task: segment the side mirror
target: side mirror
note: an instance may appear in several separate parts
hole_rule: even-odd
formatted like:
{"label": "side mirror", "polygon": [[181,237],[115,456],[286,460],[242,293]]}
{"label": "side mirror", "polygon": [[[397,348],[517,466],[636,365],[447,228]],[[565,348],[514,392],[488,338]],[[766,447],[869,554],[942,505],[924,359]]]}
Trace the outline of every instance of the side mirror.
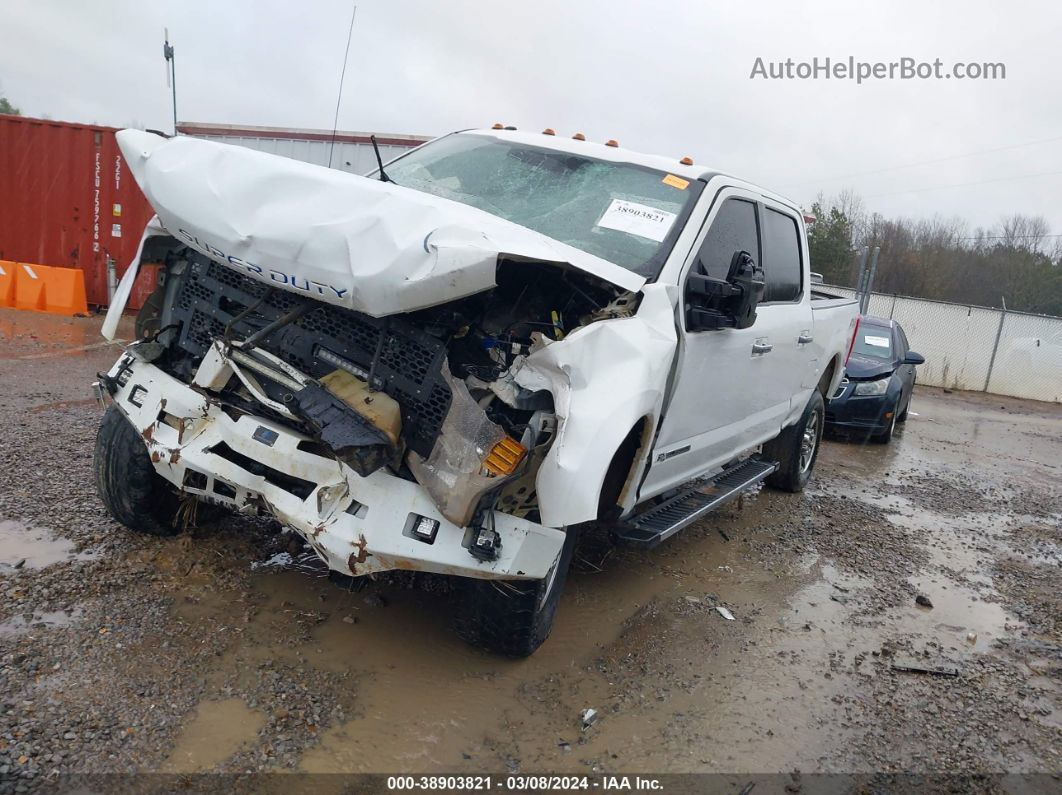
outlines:
{"label": "side mirror", "polygon": [[686,285],[686,300],[687,328],[691,330],[717,329],[726,327],[745,328],[752,326],[756,318],[756,307],[763,293],[765,284],[762,270],[747,251],[736,251],[732,257],[726,281],[699,273],[690,273]]}
{"label": "side mirror", "polygon": [[926,359],[921,354],[909,351],[902,362],[905,364],[916,365],[923,365]]}

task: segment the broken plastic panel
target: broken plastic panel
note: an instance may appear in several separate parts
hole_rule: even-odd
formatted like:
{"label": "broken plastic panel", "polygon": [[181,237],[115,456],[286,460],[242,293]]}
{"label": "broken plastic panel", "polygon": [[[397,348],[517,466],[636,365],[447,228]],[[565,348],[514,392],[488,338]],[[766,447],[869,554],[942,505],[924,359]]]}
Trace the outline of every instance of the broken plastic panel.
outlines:
{"label": "broken plastic panel", "polygon": [[413,451],[408,456],[409,466],[417,480],[428,492],[444,516],[458,526],[468,526],[478,503],[483,494],[505,482],[511,475],[494,475],[485,468],[485,461],[489,455],[507,436],[503,428],[490,420],[484,411],[472,398],[466,386],[448,373],[448,365],[443,365],[443,376],[449,383],[453,396],[450,408],[430,456],[426,460]]}

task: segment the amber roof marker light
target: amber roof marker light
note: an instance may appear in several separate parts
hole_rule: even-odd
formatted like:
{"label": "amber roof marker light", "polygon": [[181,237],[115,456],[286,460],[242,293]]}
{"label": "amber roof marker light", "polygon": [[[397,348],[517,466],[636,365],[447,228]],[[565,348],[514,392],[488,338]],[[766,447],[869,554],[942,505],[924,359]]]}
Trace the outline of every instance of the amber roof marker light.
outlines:
{"label": "amber roof marker light", "polygon": [[572,137],[574,140],[585,141],[586,139],[584,134],[580,132],[576,132]]}
{"label": "amber roof marker light", "polygon": [[608,139],[610,140],[606,141],[605,145],[611,147],[618,147],[619,143],[614,139]]}
{"label": "amber roof marker light", "polygon": [[497,130],[504,129],[504,125],[501,123],[495,123],[492,125],[492,129]]}
{"label": "amber roof marker light", "polygon": [[555,131],[551,128],[546,127],[542,132],[542,134],[551,136],[555,135]]}
{"label": "amber roof marker light", "polygon": [[679,161],[681,165],[692,166],[694,162],[691,157],[686,156]]}

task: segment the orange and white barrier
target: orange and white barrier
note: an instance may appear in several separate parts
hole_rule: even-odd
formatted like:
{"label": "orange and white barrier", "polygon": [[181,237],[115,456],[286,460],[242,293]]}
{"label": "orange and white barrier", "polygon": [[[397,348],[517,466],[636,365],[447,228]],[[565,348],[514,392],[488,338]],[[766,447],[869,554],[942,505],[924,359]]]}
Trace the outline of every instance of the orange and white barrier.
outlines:
{"label": "orange and white barrier", "polygon": [[87,305],[83,271],[79,269],[46,266],[34,264],[0,261],[0,306],[72,316],[89,314]]}
{"label": "orange and white barrier", "polygon": [[16,262],[0,260],[0,307],[14,307]]}

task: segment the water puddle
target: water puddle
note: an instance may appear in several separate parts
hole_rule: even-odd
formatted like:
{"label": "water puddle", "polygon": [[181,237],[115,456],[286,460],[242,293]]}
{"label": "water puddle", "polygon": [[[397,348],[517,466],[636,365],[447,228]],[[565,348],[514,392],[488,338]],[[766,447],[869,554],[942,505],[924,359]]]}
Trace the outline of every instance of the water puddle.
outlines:
{"label": "water puddle", "polygon": [[1006,611],[990,574],[990,565],[1003,550],[1011,551],[1006,543],[1011,529],[1030,518],[1001,512],[968,512],[946,515],[921,508],[905,497],[892,495],[858,494],[859,500],[887,511],[886,520],[910,532],[912,538],[929,554],[929,567],[907,580],[917,593],[927,596],[933,608],[920,607],[912,602],[899,608],[889,618],[889,622],[902,624],[906,632],[937,643],[957,656],[990,651],[996,640],[1024,626],[1020,620]]}
{"label": "water puddle", "polygon": [[193,719],[183,727],[177,739],[175,748],[159,770],[165,773],[192,773],[210,770],[254,741],[265,722],[265,718],[261,713],[251,709],[240,699],[233,698],[219,701],[204,701],[199,704]]}
{"label": "water puddle", "polygon": [[953,653],[988,652],[993,646],[995,640],[1022,628],[1022,622],[1006,612],[1002,604],[985,599],[972,589],[961,586],[950,578],[929,574],[923,574],[909,579],[917,592],[928,597],[934,607],[925,608],[914,605],[902,608],[896,619],[902,622],[906,630],[932,639]]}
{"label": "water puddle", "polygon": [[69,611],[35,612],[28,615],[19,615],[0,622],[0,638],[7,638],[20,636],[35,630],[63,628],[71,626],[77,623],[81,617],[82,611],[79,607]]}
{"label": "water puddle", "polygon": [[[16,356],[6,355],[0,356],[0,360],[16,358],[23,359],[37,359],[81,353],[113,344],[100,338],[99,321],[92,319],[66,317],[28,311],[0,310],[0,339],[14,344],[6,347],[23,346],[34,352]],[[122,330],[126,331],[129,323],[122,323]]]}
{"label": "water puddle", "polygon": [[[857,497],[877,506],[929,551],[930,565],[908,582],[933,600],[933,611],[908,603],[879,610],[873,591],[881,585],[822,558],[811,548],[780,554],[774,542],[799,497],[767,496],[713,516],[649,553],[618,550],[571,573],[550,640],[529,660],[505,660],[469,647],[452,632],[457,596],[449,589],[406,589],[396,580],[373,581],[354,593],[296,571],[261,570],[254,575],[254,594],[236,604],[197,586],[175,608],[180,619],[217,630],[239,629],[241,640],[221,658],[218,682],[234,675],[250,691],[263,666],[311,667],[344,677],[351,684],[342,696],[345,721],[323,728],[317,742],[298,759],[302,772],[402,772],[507,769],[585,772],[602,763],[621,771],[655,769],[666,758],[669,772],[759,770],[768,759],[773,769],[808,769],[854,736],[846,717],[863,684],[886,669],[881,650],[887,645],[914,647],[935,644],[959,664],[970,654],[988,651],[996,639],[1021,624],[1008,616],[984,571],[982,547],[1003,543],[1011,527],[996,513],[938,517],[902,498],[874,496],[873,490]],[[183,769],[205,769],[236,752],[230,745],[187,765]],[[588,706],[600,710],[600,723],[582,733],[578,716]],[[779,728],[828,725],[828,731],[780,731]],[[197,718],[183,733],[177,749],[187,748]],[[728,621],[714,609],[717,604],[729,606],[737,620]],[[236,700],[236,713],[252,712]]]}
{"label": "water puddle", "polygon": [[[779,679],[769,663],[782,647],[794,656],[808,649],[822,650],[821,629],[813,637],[800,626],[783,629],[781,618],[794,610],[786,601],[805,579],[817,577],[817,567],[794,574],[750,566],[742,539],[763,512],[756,508],[717,518],[649,554],[616,551],[599,571],[572,574],[550,640],[529,660],[507,661],[465,646],[450,630],[453,602],[430,594],[398,593],[385,609],[352,609],[355,625],[331,617],[314,631],[316,651],[307,657],[315,665],[330,660],[358,673],[358,717],[323,733],[320,744],[303,755],[299,768],[305,772],[449,770],[506,764],[516,756],[522,769],[587,770],[587,759],[610,757],[623,769],[647,769],[665,736],[682,743],[686,755],[693,738],[727,737],[728,759],[707,752],[676,764],[676,770],[703,770],[707,764],[726,767],[763,751],[764,742],[778,752],[773,756],[811,761],[807,743],[762,734],[765,726],[746,721],[739,727],[722,716],[745,713],[759,703],[799,721],[824,701],[819,671],[809,672],[802,687],[792,675],[784,685],[787,704],[778,703]],[[586,706],[600,709],[603,717],[591,732],[581,733],[577,716]],[[710,606],[716,598],[734,604],[737,621],[726,621]],[[655,669],[636,678],[629,669],[644,660]],[[514,735],[538,740],[509,745]],[[859,584],[832,571],[833,581]],[[725,526],[730,543],[718,533]]]}
{"label": "water puddle", "polygon": [[47,528],[31,526],[16,520],[0,520],[0,572],[6,572],[18,569],[36,569],[62,562],[90,560],[97,556],[92,552],[75,552],[74,543],[60,536],[56,536]]}

